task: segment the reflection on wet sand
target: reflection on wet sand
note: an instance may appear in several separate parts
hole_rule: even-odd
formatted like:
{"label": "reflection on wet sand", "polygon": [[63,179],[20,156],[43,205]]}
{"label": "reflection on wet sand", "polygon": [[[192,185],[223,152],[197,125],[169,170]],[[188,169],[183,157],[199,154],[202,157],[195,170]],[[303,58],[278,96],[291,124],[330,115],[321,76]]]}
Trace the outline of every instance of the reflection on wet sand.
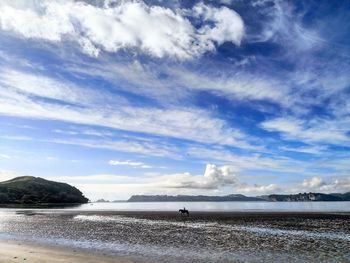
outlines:
{"label": "reflection on wet sand", "polygon": [[350,257],[350,234],[349,213],[259,213],[217,212],[192,212],[190,217],[180,215],[176,212],[117,212],[113,211],[97,212],[91,211],[80,212],[64,211],[51,213],[43,211],[29,211],[25,214],[12,212],[2,212],[0,231],[3,237],[34,239],[48,243],[53,243],[85,249],[103,251],[111,255],[130,255],[153,261],[166,262],[257,262],[261,261],[298,262],[346,262]]}

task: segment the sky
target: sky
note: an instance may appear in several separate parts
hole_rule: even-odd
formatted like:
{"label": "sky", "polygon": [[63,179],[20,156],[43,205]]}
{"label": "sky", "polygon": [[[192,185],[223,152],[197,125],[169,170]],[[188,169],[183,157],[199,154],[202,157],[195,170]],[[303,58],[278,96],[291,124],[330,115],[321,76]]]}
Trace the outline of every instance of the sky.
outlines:
{"label": "sky", "polygon": [[350,1],[345,1],[211,0],[202,1],[160,0],[130,1],[97,0],[85,1],[55,0],[46,1],[24,0],[1,0],[0,5],[0,181],[18,176],[29,175],[69,183],[79,188],[91,200],[102,198],[113,200],[125,199],[134,194],[192,194],[221,195],[241,193],[250,196],[278,193],[321,192],[328,193],[350,191],[350,15]]}

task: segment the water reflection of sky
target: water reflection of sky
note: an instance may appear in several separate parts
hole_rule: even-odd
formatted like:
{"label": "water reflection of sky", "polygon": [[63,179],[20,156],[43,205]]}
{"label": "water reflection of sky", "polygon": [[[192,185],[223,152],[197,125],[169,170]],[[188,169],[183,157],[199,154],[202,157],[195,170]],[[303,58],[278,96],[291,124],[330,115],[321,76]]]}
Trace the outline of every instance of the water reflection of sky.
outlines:
{"label": "water reflection of sky", "polygon": [[[176,211],[181,208],[185,207],[191,211],[223,211],[252,212],[256,211],[269,212],[350,212],[350,202],[145,202],[141,203],[137,202],[121,202],[111,203],[105,202],[107,203],[93,203],[85,204],[75,207],[61,208],[65,210],[79,210],[84,211],[86,210],[91,211],[95,210],[112,211]],[[8,209],[0,209],[4,211]],[[46,211],[52,211],[52,209]]]}

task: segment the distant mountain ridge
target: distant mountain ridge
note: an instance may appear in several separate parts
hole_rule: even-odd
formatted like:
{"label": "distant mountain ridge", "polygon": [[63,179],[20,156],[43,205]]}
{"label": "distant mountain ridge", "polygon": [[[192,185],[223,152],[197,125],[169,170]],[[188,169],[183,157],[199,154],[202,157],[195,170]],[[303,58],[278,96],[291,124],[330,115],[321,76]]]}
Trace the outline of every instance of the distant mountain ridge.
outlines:
{"label": "distant mountain ridge", "polygon": [[319,193],[304,193],[285,195],[274,194],[262,196],[252,197],[245,196],[241,194],[232,194],[224,196],[217,196],[195,195],[178,195],[174,196],[170,195],[134,195],[129,198],[126,202],[215,202],[238,201],[254,201],[289,202],[295,202],[318,201],[350,201],[350,192],[342,194],[338,193],[327,194]]}
{"label": "distant mountain ridge", "polygon": [[70,204],[87,203],[88,199],[83,195],[81,191],[74,187],[69,185],[69,184],[51,181],[39,177],[27,176],[22,176],[6,181],[0,183],[0,204],[34,205],[47,204]]}
{"label": "distant mountain ridge", "polygon": [[239,194],[230,194],[232,195],[221,196],[191,195],[178,195],[174,196],[168,195],[134,195],[130,197],[127,201],[130,202],[176,202],[180,201],[187,202],[213,202],[236,201],[264,201],[264,199],[257,197],[249,197]]}
{"label": "distant mountain ridge", "polygon": [[313,193],[309,192],[311,193],[304,193],[285,195],[280,195],[276,194],[268,195],[267,198],[268,201],[285,201],[296,202],[315,201],[350,201],[350,192],[344,193],[345,194],[335,193],[329,194],[317,193]]}

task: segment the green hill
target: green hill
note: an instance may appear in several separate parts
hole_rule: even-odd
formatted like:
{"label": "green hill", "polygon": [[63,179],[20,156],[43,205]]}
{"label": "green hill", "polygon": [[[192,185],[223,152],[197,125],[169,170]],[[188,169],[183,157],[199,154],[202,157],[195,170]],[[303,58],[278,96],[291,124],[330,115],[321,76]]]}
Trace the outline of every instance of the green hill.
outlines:
{"label": "green hill", "polygon": [[0,183],[0,204],[34,205],[47,204],[68,204],[87,203],[88,199],[76,188],[65,183],[62,183],[46,180],[42,178],[29,176],[22,176],[6,181]]}

